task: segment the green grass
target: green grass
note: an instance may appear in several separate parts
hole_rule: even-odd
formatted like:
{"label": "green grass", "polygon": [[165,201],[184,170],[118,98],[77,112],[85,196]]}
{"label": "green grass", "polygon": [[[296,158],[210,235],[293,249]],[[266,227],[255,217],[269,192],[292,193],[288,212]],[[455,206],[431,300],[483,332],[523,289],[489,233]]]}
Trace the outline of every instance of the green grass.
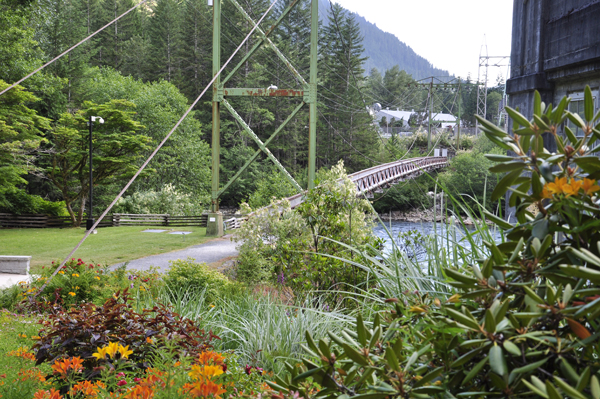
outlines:
{"label": "green grass", "polygon": [[[33,338],[38,335],[41,326],[38,322],[38,318],[34,316],[15,315],[5,310],[0,310],[0,378],[0,396],[4,399],[31,398],[37,389],[42,388],[42,384],[38,381],[29,379],[15,383],[16,378],[22,379],[24,377],[17,374],[22,370],[29,370],[33,369],[35,365],[35,361],[12,355],[8,355],[11,351],[15,351],[20,348],[30,349],[35,342]],[[38,369],[43,375],[47,375],[50,371],[49,365],[42,365]]]}
{"label": "green grass", "polygon": [[[88,262],[112,265],[116,263],[134,260],[142,257],[181,249],[208,241],[210,238],[205,236],[206,228],[194,227],[176,228],[175,231],[193,231],[190,235],[171,235],[164,233],[142,233],[147,227],[131,226],[125,227],[100,228],[97,234],[91,235],[73,256]],[[33,272],[43,265],[49,265],[53,261],[62,260],[68,255],[81,239],[85,232],[84,228],[48,229],[12,229],[0,230],[0,255],[13,255],[32,256],[31,263]]]}

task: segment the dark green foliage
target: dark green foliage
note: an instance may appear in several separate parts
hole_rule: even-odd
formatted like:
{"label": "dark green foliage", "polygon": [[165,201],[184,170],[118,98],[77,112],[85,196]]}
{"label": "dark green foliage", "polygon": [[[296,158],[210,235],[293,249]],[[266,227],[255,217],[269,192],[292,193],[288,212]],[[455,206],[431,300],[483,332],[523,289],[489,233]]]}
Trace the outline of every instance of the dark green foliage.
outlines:
{"label": "dark green foliage", "polygon": [[178,351],[194,356],[211,347],[210,341],[216,336],[205,332],[189,319],[183,319],[177,314],[161,305],[146,309],[139,313],[134,310],[127,290],[109,299],[101,306],[90,304],[84,304],[69,310],[61,310],[48,314],[49,319],[43,323],[44,327],[40,332],[40,340],[32,347],[36,352],[37,365],[45,362],[51,364],[57,359],[79,356],[84,360],[84,365],[88,378],[98,377],[101,371],[93,367],[96,363],[92,355],[98,348],[113,342],[129,347],[134,353],[128,357],[135,362],[139,368],[151,367],[152,354],[157,348],[165,345],[168,340],[178,339]]}
{"label": "dark green foliage", "polygon": [[25,214],[43,214],[55,216],[66,216],[67,213],[64,201],[58,202],[54,202],[48,201],[37,195],[31,195],[22,190],[15,189],[4,192],[3,198],[5,202],[4,204],[0,203],[0,213]]}
{"label": "dark green foliage", "polygon": [[[49,120],[40,116],[27,106],[39,100],[33,94],[24,90],[21,86],[17,86],[0,97],[0,205],[5,207],[9,206],[3,194],[8,191],[13,191],[16,185],[26,183],[22,176],[34,170],[33,163],[34,158],[33,153],[40,145],[44,131],[50,127]],[[0,90],[9,86],[4,81],[0,80]]]}
{"label": "dark green foliage", "polygon": [[[100,105],[85,101],[82,108],[74,114],[68,113],[63,114],[50,135],[53,146],[50,152],[50,165],[46,171],[46,175],[61,192],[74,225],[78,227],[82,220],[90,184],[99,185],[124,179],[136,172],[135,162],[140,156],[142,151],[147,150],[151,138],[136,133],[144,126],[132,119],[134,104],[123,100],[114,100]],[[105,124],[95,123],[93,131],[93,149],[95,156],[93,161],[94,181],[89,182],[89,129],[87,124],[91,116],[101,116]],[[78,205],[77,216],[74,207],[76,200]]]}
{"label": "dark green foliage", "polygon": [[375,198],[373,205],[377,212],[384,214],[390,210],[410,211],[417,209],[429,209],[433,204],[432,197],[427,194],[433,190],[433,184],[431,177],[423,175],[417,178],[409,180],[408,182],[401,182],[386,190],[383,195]]}

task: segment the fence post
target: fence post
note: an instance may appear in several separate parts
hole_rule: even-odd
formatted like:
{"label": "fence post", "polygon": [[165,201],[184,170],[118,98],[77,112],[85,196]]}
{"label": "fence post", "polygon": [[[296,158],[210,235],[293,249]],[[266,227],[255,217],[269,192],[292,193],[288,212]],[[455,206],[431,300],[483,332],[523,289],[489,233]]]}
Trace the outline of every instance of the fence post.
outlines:
{"label": "fence post", "polygon": [[164,226],[168,226],[169,224],[169,214],[165,214],[167,215],[164,215],[164,220],[163,224]]}

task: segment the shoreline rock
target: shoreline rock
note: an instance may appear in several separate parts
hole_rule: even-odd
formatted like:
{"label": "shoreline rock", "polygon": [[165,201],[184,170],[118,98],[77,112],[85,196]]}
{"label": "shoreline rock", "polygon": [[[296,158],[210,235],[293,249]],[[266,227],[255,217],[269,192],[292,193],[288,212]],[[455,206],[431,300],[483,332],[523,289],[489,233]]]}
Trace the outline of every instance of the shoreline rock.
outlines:
{"label": "shoreline rock", "polygon": [[[422,222],[437,222],[449,224],[452,223],[451,218],[446,219],[445,215],[441,214],[440,210],[435,211],[432,209],[414,210],[406,212],[398,211],[393,211],[391,213],[383,213],[379,214],[379,218],[383,221],[397,221],[417,223]],[[461,219],[463,224],[469,226],[474,225],[474,221],[467,217]],[[459,220],[455,218],[453,223],[460,224]],[[487,224],[491,224],[488,220]]]}

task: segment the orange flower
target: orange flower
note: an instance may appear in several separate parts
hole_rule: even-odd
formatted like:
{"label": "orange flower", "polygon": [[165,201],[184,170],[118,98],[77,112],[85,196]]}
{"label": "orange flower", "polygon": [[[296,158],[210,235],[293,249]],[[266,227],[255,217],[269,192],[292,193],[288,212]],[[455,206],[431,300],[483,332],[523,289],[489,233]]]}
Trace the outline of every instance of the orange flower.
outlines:
{"label": "orange flower", "polygon": [[55,389],[53,387],[50,391],[38,390],[34,395],[34,399],[62,399],[62,397],[59,392]]}
{"label": "orange flower", "polygon": [[548,183],[545,185],[550,193],[555,194],[562,194],[563,192],[563,186],[567,184],[567,179],[566,177],[560,178],[556,177],[554,182],[552,183]]}
{"label": "orange flower", "polygon": [[596,182],[595,180],[591,179],[584,178],[583,183],[583,187],[582,187],[586,195],[590,196],[595,192],[600,190],[600,188]]}
{"label": "orange flower", "polygon": [[33,361],[35,361],[35,355],[29,352],[27,348],[23,347],[19,347],[15,352],[15,350],[11,351],[6,355],[8,356],[12,356],[19,357]]}
{"label": "orange flower", "polygon": [[101,385],[92,383],[93,382],[87,381],[80,382],[74,385],[70,392],[71,395],[74,396],[80,392],[87,397],[96,397],[98,394],[100,389],[104,384]]}
{"label": "orange flower", "polygon": [[215,365],[192,365],[191,370],[188,374],[192,379],[197,380],[201,380],[205,379],[207,380],[211,379],[216,376],[223,374],[223,370],[221,366]]}
{"label": "orange flower", "polygon": [[154,396],[154,389],[148,386],[137,385],[131,389],[125,396],[125,399],[152,399]]}
{"label": "orange flower", "polygon": [[83,360],[79,357],[73,357],[73,358],[61,360],[57,360],[51,367],[55,374],[59,374],[65,377],[70,369],[76,372],[80,371],[83,367]]}
{"label": "orange flower", "polygon": [[548,185],[546,184],[543,188],[542,194],[542,198],[550,199],[552,198],[552,194],[548,188],[547,187]]}
{"label": "orange flower", "polygon": [[45,382],[46,380],[44,376],[42,374],[38,369],[34,368],[35,369],[28,369],[22,370],[17,374],[21,377],[20,381],[35,380],[41,382]]}
{"label": "orange flower", "polygon": [[185,384],[182,388],[195,397],[201,397],[206,398],[210,396],[216,399],[221,399],[220,394],[227,392],[223,389],[221,384],[217,384],[209,380],[208,381],[198,382],[191,384]]}
{"label": "orange flower", "polygon": [[570,183],[562,186],[563,191],[566,195],[568,197],[572,195],[577,195],[582,185],[582,182],[574,179],[572,179]]}
{"label": "orange flower", "polygon": [[216,365],[220,365],[224,364],[224,357],[219,353],[211,351],[205,351],[207,352],[203,352],[199,355],[198,364],[205,365],[212,364]]}

